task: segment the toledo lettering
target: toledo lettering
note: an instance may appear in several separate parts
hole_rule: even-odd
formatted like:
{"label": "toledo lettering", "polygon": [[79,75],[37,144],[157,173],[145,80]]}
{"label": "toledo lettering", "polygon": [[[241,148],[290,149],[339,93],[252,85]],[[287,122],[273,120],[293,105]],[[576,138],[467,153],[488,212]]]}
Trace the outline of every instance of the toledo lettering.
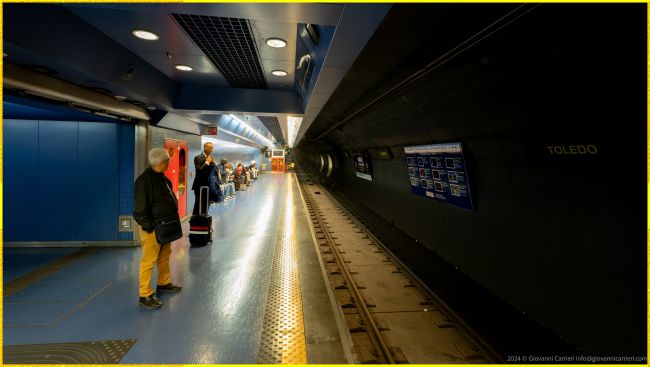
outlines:
{"label": "toledo lettering", "polygon": [[548,152],[552,155],[595,155],[599,152],[596,146],[592,144],[586,145],[552,145],[546,146]]}

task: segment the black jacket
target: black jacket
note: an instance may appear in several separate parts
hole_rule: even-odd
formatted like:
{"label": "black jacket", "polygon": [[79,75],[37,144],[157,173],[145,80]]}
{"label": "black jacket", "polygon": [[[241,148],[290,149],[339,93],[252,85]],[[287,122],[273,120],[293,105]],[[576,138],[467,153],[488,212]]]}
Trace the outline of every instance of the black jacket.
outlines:
{"label": "black jacket", "polygon": [[133,216],[136,221],[145,231],[150,232],[154,229],[156,224],[161,220],[175,217],[178,218],[178,202],[176,196],[173,194],[171,181],[164,176],[164,173],[159,173],[148,167],[137,179],[135,183],[134,196],[134,209]]}
{"label": "black jacket", "polygon": [[199,190],[203,186],[210,186],[209,181],[209,176],[212,168],[215,164],[214,162],[207,164],[207,157],[202,153],[194,157],[194,162],[196,170],[196,173],[194,181],[192,185],[192,190]]}

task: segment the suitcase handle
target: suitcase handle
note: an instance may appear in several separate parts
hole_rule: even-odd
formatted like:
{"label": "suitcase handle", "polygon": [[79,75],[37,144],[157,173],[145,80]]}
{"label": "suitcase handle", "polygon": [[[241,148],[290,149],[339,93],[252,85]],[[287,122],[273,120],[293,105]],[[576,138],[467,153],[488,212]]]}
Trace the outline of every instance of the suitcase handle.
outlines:
{"label": "suitcase handle", "polygon": [[[202,215],[206,215],[208,214],[209,202],[209,187],[207,186],[203,186],[201,187],[200,188],[200,196],[199,201],[200,199],[199,206],[199,214]],[[204,201],[203,198],[204,188],[205,190],[206,195],[205,193],[206,198],[205,203],[205,211],[202,210]]]}

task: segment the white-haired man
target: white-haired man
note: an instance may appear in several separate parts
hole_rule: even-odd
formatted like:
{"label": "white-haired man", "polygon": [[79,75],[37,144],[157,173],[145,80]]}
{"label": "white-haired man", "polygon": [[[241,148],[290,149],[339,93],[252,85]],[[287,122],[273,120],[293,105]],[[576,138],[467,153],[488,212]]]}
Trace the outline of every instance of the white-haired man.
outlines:
{"label": "white-haired man", "polygon": [[[139,288],[139,305],[151,308],[159,308],[162,304],[156,297],[156,292],[179,292],[182,288],[171,283],[171,275],[169,261],[171,253],[171,243],[159,244],[154,233],[157,222],[171,218],[178,218],[178,204],[176,196],[172,193],[172,183],[163,175],[169,165],[170,157],[168,152],[162,148],[154,148],[149,153],[149,160],[150,166],[136,179],[134,194],[134,218],[139,225],[142,247],[142,257],[140,263]],[[150,287],[151,279],[154,265],[158,268],[157,288],[155,292]]]}

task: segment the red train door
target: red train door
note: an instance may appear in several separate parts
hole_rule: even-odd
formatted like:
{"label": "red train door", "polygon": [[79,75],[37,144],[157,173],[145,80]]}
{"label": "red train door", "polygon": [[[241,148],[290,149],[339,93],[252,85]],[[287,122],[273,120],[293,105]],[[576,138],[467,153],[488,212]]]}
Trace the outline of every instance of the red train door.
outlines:
{"label": "red train door", "polygon": [[284,158],[272,158],[271,161],[271,167],[272,171],[284,171],[285,169],[284,162]]}
{"label": "red train door", "polygon": [[166,177],[172,182],[173,190],[178,199],[179,215],[182,218],[187,214],[187,175],[188,149],[187,142],[171,139],[165,139],[164,143],[164,147],[169,153],[171,158],[169,167],[165,174]]}

